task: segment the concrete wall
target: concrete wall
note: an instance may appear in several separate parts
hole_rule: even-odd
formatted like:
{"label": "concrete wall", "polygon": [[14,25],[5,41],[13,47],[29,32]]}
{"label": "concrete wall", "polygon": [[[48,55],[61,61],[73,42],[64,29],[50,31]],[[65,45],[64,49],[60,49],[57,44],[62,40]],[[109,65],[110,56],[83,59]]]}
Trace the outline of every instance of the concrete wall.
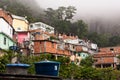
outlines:
{"label": "concrete wall", "polygon": [[26,21],[18,19],[13,19],[13,26],[16,31],[27,31],[28,29],[28,23],[26,23]]}
{"label": "concrete wall", "polygon": [[2,32],[9,36],[11,39],[13,36],[13,28],[2,18],[0,18],[0,32]]}
{"label": "concrete wall", "polygon": [[18,32],[17,34],[17,38],[19,43],[23,43],[24,40],[28,39],[28,32]]}
{"label": "concrete wall", "polygon": [[[9,38],[9,37],[2,33],[0,33],[0,48],[5,49],[9,49],[9,47],[14,45],[15,44],[12,39]],[[5,40],[6,38],[6,42],[5,44]]]}

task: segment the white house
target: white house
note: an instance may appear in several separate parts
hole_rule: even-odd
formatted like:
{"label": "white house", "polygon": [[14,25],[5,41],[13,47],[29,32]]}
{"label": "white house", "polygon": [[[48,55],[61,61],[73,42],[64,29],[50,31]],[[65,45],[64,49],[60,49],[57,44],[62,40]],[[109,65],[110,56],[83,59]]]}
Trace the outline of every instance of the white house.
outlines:
{"label": "white house", "polygon": [[37,23],[31,23],[29,26],[29,30],[41,29],[42,31],[50,33],[54,33],[54,28],[44,23],[40,22],[35,22]]}
{"label": "white house", "polygon": [[0,32],[2,32],[11,38],[13,38],[13,33],[14,29],[13,28],[4,18],[0,18]]}

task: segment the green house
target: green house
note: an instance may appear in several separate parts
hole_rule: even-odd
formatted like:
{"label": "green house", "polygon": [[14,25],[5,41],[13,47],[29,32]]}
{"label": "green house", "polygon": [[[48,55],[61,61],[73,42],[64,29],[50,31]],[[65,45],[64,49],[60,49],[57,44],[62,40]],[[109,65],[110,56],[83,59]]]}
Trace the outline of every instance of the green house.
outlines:
{"label": "green house", "polygon": [[2,32],[0,32],[0,48],[3,49],[8,50],[10,46],[12,46],[16,44],[13,40],[14,39],[12,39],[8,36]]}
{"label": "green house", "polygon": [[84,59],[89,56],[88,53],[83,52],[79,52],[78,55],[83,59]]}

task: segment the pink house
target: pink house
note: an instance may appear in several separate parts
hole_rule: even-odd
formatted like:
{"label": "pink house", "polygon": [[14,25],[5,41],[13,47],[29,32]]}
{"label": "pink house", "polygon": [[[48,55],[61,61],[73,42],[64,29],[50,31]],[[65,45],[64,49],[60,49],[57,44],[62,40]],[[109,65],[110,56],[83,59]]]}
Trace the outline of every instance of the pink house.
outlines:
{"label": "pink house", "polygon": [[17,32],[17,37],[18,43],[22,44],[23,42],[29,39],[28,36],[29,36],[29,32],[27,31],[20,31],[22,32]]}

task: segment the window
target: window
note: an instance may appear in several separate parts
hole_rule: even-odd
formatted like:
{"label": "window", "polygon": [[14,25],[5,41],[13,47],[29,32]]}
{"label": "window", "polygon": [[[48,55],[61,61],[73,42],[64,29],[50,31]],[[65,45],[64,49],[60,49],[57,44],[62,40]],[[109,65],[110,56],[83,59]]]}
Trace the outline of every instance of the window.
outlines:
{"label": "window", "polygon": [[4,36],[4,45],[6,45],[6,38]]}
{"label": "window", "polygon": [[30,28],[33,28],[33,25],[30,25]]}
{"label": "window", "polygon": [[35,24],[35,26],[39,28],[41,25],[42,24]]}
{"label": "window", "polygon": [[52,48],[54,48],[54,43],[52,43]]}
{"label": "window", "polygon": [[110,51],[114,51],[114,48],[110,48]]}
{"label": "window", "polygon": [[85,54],[83,54],[83,57],[85,57]]}
{"label": "window", "polygon": [[20,26],[19,28],[18,26],[17,30],[21,30]]}
{"label": "window", "polygon": [[10,29],[10,34],[12,34],[12,29]]}
{"label": "window", "polygon": [[75,49],[75,46],[73,44],[73,49]]}

